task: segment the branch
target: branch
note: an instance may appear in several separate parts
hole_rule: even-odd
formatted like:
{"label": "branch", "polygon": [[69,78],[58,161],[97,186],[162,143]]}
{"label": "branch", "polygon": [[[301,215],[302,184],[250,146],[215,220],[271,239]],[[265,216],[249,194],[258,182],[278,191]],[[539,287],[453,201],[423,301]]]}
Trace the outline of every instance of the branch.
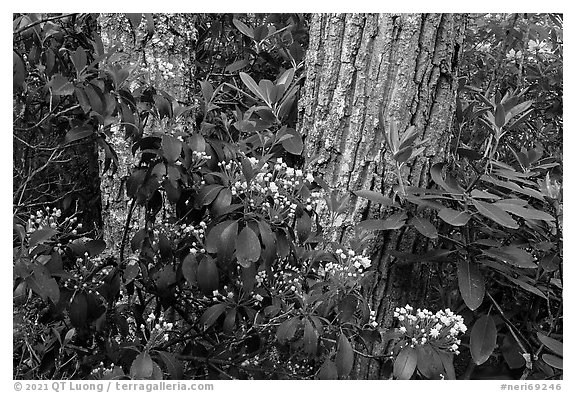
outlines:
{"label": "branch", "polygon": [[56,16],[46,18],[32,23],[19,29],[12,34],[17,35],[28,29],[40,24],[54,20],[61,19],[78,14],[76,13],[71,13],[67,14],[64,14]]}

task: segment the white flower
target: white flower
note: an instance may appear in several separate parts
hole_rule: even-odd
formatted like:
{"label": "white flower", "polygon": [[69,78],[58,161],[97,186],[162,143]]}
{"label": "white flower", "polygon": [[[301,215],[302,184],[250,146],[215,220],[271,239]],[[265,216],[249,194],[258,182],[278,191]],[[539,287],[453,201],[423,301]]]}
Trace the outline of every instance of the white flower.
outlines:
{"label": "white flower", "polygon": [[435,328],[432,328],[430,331],[430,336],[433,338],[437,338],[439,335],[439,330]]}
{"label": "white flower", "polygon": [[313,177],[312,173],[308,173],[306,177],[306,180],[310,182],[313,182],[314,180],[314,175]]}
{"label": "white flower", "polygon": [[406,327],[403,326],[399,328],[399,331],[402,333],[406,333]]}

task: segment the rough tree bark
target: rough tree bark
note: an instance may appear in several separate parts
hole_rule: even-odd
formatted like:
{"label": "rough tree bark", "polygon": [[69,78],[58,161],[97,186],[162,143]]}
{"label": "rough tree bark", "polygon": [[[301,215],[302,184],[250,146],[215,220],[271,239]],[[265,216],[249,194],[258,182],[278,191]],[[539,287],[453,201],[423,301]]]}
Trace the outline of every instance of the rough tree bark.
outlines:
{"label": "rough tree bark", "polygon": [[[181,105],[193,105],[194,87],[196,83],[195,47],[197,14],[154,14],[154,37],[143,46],[142,39],[145,33],[142,28],[136,30],[136,36],[125,14],[102,14],[99,21],[102,29],[104,46],[106,51],[118,44],[122,55],[120,62],[124,67],[130,64],[137,65],[131,78],[140,82],[150,83],[158,90],[163,90],[169,94]],[[105,241],[118,254],[130,205],[130,201],[125,192],[125,181],[135,163],[130,149],[132,145],[118,131],[110,141],[119,157],[118,173],[114,174],[109,172],[102,177],[102,199]],[[138,209],[132,216],[132,225],[143,220],[143,209]],[[150,126],[160,128],[162,124]],[[124,180],[120,183],[119,178]]]}
{"label": "rough tree bark", "polygon": [[[386,129],[394,121],[400,133],[414,124],[421,138],[429,138],[425,152],[410,163],[403,175],[407,183],[413,186],[426,187],[429,181],[429,168],[446,154],[454,108],[457,82],[455,76],[459,50],[463,37],[465,16],[456,14],[314,14],[310,24],[310,42],[306,60],[306,80],[300,104],[300,129],[305,138],[307,167],[320,175],[335,189],[348,192],[364,189],[375,190],[392,196],[392,186],[396,181],[391,158],[384,141],[384,131],[378,126],[378,112],[383,106]],[[411,230],[387,231],[372,245],[373,265],[377,271],[370,295],[371,302],[383,327],[391,326],[393,308],[402,301],[420,306],[426,296],[427,269],[421,264],[402,266],[390,255],[390,250],[421,251],[431,247]],[[387,214],[367,202],[351,195],[352,206],[333,235],[345,239],[350,235],[352,225],[363,219]],[[380,379],[384,372],[381,362],[359,357],[356,363],[354,379]],[[385,348],[381,345],[372,349],[373,355],[382,355]]]}

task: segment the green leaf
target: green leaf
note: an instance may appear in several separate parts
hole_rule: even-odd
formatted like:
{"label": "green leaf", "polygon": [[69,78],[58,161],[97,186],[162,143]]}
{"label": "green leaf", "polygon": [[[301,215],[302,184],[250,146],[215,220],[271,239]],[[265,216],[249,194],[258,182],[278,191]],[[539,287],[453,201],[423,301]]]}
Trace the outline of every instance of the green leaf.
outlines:
{"label": "green leaf", "polygon": [[430,170],[430,174],[434,182],[447,192],[455,194],[463,194],[463,191],[459,186],[453,187],[446,182],[443,177],[442,172],[445,163],[437,163],[432,166]]}
{"label": "green leaf", "polygon": [[246,226],[242,229],[236,240],[236,256],[240,265],[244,267],[248,267],[251,262],[255,262],[259,259],[261,252],[261,246],[258,237],[254,231],[250,227]]}
{"label": "green leaf", "polygon": [[300,242],[303,243],[309,238],[311,231],[312,221],[310,216],[305,212],[301,216],[297,218],[296,222],[296,226],[295,228]]}
{"label": "green leaf", "polygon": [[138,28],[141,22],[142,18],[142,13],[125,13],[126,17],[128,18],[134,32]]}
{"label": "green leaf", "polygon": [[458,268],[458,282],[461,295],[464,301],[470,310],[476,310],[482,303],[485,293],[485,281],[476,263],[467,259],[463,259],[459,261]]}
{"label": "green leaf", "polygon": [[531,254],[526,251],[515,246],[506,246],[504,247],[487,249],[482,251],[484,255],[521,268],[536,268],[538,267],[533,258]]}
{"label": "green leaf", "polygon": [[65,96],[70,95],[74,93],[74,85],[66,78],[60,74],[55,74],[47,85],[51,88],[54,95],[61,96]]}
{"label": "green leaf", "polygon": [[406,147],[394,154],[392,158],[400,164],[405,163],[411,156],[413,152],[413,148],[411,146],[407,146],[409,147]]}
{"label": "green leaf", "polygon": [[197,283],[199,288],[207,295],[211,295],[214,290],[218,289],[219,285],[219,276],[218,269],[214,260],[214,259],[207,255],[204,259],[202,259],[198,267],[197,274]]}
{"label": "green leaf", "polygon": [[290,153],[296,155],[301,155],[304,147],[303,141],[300,134],[295,130],[291,128],[287,128],[286,131],[287,135],[291,135],[291,137],[282,141],[282,145],[285,150]]}
{"label": "green leaf", "polygon": [[542,356],[542,360],[552,367],[562,370],[563,368],[563,359],[553,355],[547,354],[543,354]]}
{"label": "green leaf", "polygon": [[173,380],[178,380],[183,379],[183,368],[181,362],[171,353],[164,351],[157,351],[157,352],[165,366],[168,373]]}
{"label": "green leaf", "polygon": [[[547,301],[549,300],[547,296],[539,289],[523,280],[518,279],[510,276],[506,274],[502,273],[506,278],[521,288],[542,298]],[[553,282],[553,279],[550,281]]]}
{"label": "green leaf", "polygon": [[167,161],[171,164],[175,162],[180,156],[182,149],[182,142],[176,138],[172,136],[168,135],[163,135],[161,145],[163,154]]}
{"label": "green leaf", "polygon": [[515,229],[519,228],[518,223],[507,213],[495,204],[492,204],[472,199],[472,202],[480,214],[503,226],[511,229]]}
{"label": "green leaf", "polygon": [[44,243],[58,233],[59,232],[55,229],[51,228],[44,228],[36,230],[34,233],[31,234],[28,242],[28,246],[31,248],[38,244]]}
{"label": "green leaf", "polygon": [[194,134],[190,136],[189,141],[188,143],[190,148],[194,151],[199,152],[205,152],[206,144],[206,142],[203,136],[199,134]]}
{"label": "green leaf", "polygon": [[87,58],[85,50],[81,47],[78,47],[74,53],[70,56],[70,58],[75,67],[78,74],[80,74],[82,70],[83,70],[87,63]]}
{"label": "green leaf", "polygon": [[68,144],[78,140],[83,139],[90,136],[94,134],[94,130],[92,126],[88,125],[81,125],[83,126],[78,126],[68,131],[65,136],[65,143]]}
{"label": "green leaf", "polygon": [[449,208],[445,208],[439,211],[438,215],[442,220],[451,225],[456,226],[461,226],[466,225],[471,217],[467,212],[461,211],[457,211]]}
{"label": "green leaf", "polygon": [[182,263],[182,273],[187,282],[192,286],[196,285],[197,281],[197,275],[198,265],[195,254],[189,253],[185,258]]}
{"label": "green leaf", "polygon": [[501,128],[502,127],[506,124],[506,120],[505,118],[506,112],[502,104],[500,104],[500,103],[496,105],[495,113],[494,117],[496,126]]}
{"label": "green leaf", "polygon": [[409,346],[405,346],[400,352],[394,362],[393,369],[393,373],[396,378],[402,380],[409,380],[412,376],[417,366],[418,354],[416,349]]}
{"label": "green leaf", "polygon": [[355,313],[357,308],[358,300],[353,294],[348,294],[343,298],[338,307],[339,309],[339,319],[342,324],[348,321],[353,317]]}
{"label": "green leaf", "polygon": [[130,370],[130,377],[133,379],[148,379],[152,376],[153,372],[153,361],[148,353],[146,351],[139,354],[132,363]]}
{"label": "green leaf", "polygon": [[508,203],[503,203],[501,200],[493,204],[497,206],[503,210],[525,219],[541,220],[554,222],[555,220],[553,216],[545,212],[534,209],[529,208],[525,208],[516,204]]}
{"label": "green leaf", "polygon": [[369,220],[361,221],[356,227],[360,229],[369,231],[378,230],[391,230],[398,229],[405,225],[405,221],[408,215],[404,212],[400,212],[392,215],[385,220],[373,219]]}
{"label": "green leaf", "polygon": [[341,333],[339,338],[335,361],[338,373],[340,377],[344,377],[350,374],[352,370],[354,361],[354,353],[351,345],[349,341],[345,335]]}
{"label": "green leaf", "polygon": [[170,103],[164,96],[160,95],[154,95],[154,102],[156,106],[160,119],[163,119],[165,117],[172,117],[172,113],[173,113],[171,104]]}
{"label": "green leaf", "polygon": [[488,315],[482,315],[475,323],[471,330],[470,337],[470,350],[473,361],[478,365],[480,365],[487,361],[490,356],[493,352],[496,346],[497,332],[496,326],[492,317]]}
{"label": "green leaf", "polygon": [[538,339],[549,349],[557,355],[561,356],[562,358],[563,354],[563,343],[557,340],[550,337],[546,336],[539,332],[537,332]]}
{"label": "green leaf", "polygon": [[55,304],[57,304],[60,298],[60,289],[55,279],[51,277],[50,273],[45,266],[34,263],[31,265],[33,272],[31,276],[27,277],[26,282],[34,292],[35,292],[45,300],[50,299]]}
{"label": "green leaf", "polygon": [[243,58],[245,59],[238,60],[229,65],[225,68],[225,72],[233,73],[247,66],[250,62],[251,61],[247,58]]}
{"label": "green leaf", "polygon": [[442,361],[444,368],[446,372],[446,379],[449,380],[455,380],[456,378],[454,367],[453,360],[454,357],[452,353],[448,353],[441,351],[440,350],[439,355]]}
{"label": "green leaf", "polygon": [[441,379],[440,374],[444,374],[444,366],[441,358],[438,352],[430,344],[426,344],[422,346],[416,346],[417,352],[417,368],[426,378],[431,379]]}
{"label": "green leaf", "polygon": [[232,23],[233,21],[234,26],[236,26],[241,33],[253,39],[254,39],[254,29],[248,26],[239,20],[235,18],[234,17]]}
{"label": "green leaf", "polygon": [[300,324],[300,317],[296,316],[285,321],[279,325],[276,332],[276,336],[280,344],[284,344],[289,341],[293,338]]}
{"label": "green leaf", "polygon": [[384,206],[389,206],[393,204],[393,201],[379,192],[371,190],[357,190],[359,191],[354,191],[354,195],[355,194],[359,197],[364,198],[376,203],[380,204]]}
{"label": "green leaf", "polygon": [[87,310],[88,306],[86,294],[82,292],[76,292],[73,298],[69,308],[69,314],[70,320],[73,326],[78,328],[86,326],[87,318]]}
{"label": "green leaf", "polygon": [[438,237],[438,233],[434,225],[430,221],[425,218],[415,216],[410,220],[410,224],[414,226],[422,235],[432,239],[436,239]]}
{"label": "green leaf", "polygon": [[203,187],[199,190],[197,199],[200,206],[208,205],[212,203],[217,196],[220,191],[224,188],[224,186],[215,184],[210,184]]}
{"label": "green leaf", "polygon": [[505,336],[500,347],[503,356],[507,364],[510,369],[516,369],[524,367],[526,363],[526,359],[522,355],[522,351],[518,344],[511,334],[507,333]]}
{"label": "green leaf", "polygon": [[316,355],[317,349],[318,340],[319,336],[317,331],[314,327],[309,319],[305,319],[304,332],[303,340],[304,348],[304,352],[310,355]]}
{"label": "green leaf", "polygon": [[259,98],[263,101],[266,102],[266,98],[264,94],[260,89],[257,83],[247,74],[243,72],[239,73],[241,79],[248,88],[253,93]]}
{"label": "green leaf", "polygon": [[15,51],[13,51],[13,89],[21,89],[24,82],[26,78],[27,74],[26,68],[24,62],[19,54]]}
{"label": "green leaf", "polygon": [[324,362],[320,368],[316,377],[316,379],[323,380],[334,380],[338,379],[338,372],[336,366],[334,362],[327,358]]}
{"label": "green leaf", "polygon": [[220,303],[212,306],[205,311],[201,317],[199,321],[200,325],[202,325],[203,329],[206,330],[212,326],[216,321],[224,312],[229,305],[226,303]]}

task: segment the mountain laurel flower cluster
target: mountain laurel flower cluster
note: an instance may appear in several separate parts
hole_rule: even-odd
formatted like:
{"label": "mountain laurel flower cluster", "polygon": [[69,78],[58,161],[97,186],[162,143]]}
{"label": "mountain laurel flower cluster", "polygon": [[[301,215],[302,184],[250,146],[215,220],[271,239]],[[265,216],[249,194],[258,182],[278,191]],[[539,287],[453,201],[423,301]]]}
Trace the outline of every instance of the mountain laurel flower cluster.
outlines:
{"label": "mountain laurel flower cluster", "polygon": [[396,308],[394,312],[394,317],[400,322],[398,330],[402,335],[400,347],[409,346],[414,347],[418,345],[422,345],[429,344],[444,352],[453,352],[458,356],[460,341],[457,337],[458,335],[466,332],[467,328],[461,316],[453,313],[449,308],[433,313],[426,309],[419,309],[414,310],[409,304],[404,307]]}
{"label": "mountain laurel flower cluster", "polygon": [[78,219],[77,217],[68,217],[61,221],[62,214],[61,209],[45,207],[44,211],[39,209],[36,213],[32,213],[28,219],[26,231],[29,233],[33,233],[39,230],[48,229],[58,229],[63,232],[69,232],[74,235],[78,234],[78,231],[82,229],[82,223],[77,223]]}
{"label": "mountain laurel flower cluster", "polygon": [[[174,326],[172,322],[167,322],[162,315],[157,318],[154,313],[150,313],[145,322],[149,325],[150,335],[148,338],[148,347],[151,348],[158,345],[162,344],[162,342],[169,340],[169,334],[172,330]],[[140,327],[145,337],[146,335],[146,326],[142,323]]]}
{"label": "mountain laurel flower cluster", "polygon": [[366,271],[371,265],[371,259],[361,253],[357,255],[355,251],[351,250],[345,251],[341,249],[336,249],[335,254],[338,258],[338,263],[330,262],[326,263],[323,267],[319,268],[318,274],[326,278],[330,277],[344,281],[356,282],[357,279],[363,277]]}
{"label": "mountain laurel flower cluster", "polygon": [[[311,173],[305,174],[302,170],[289,167],[281,158],[277,158],[275,163],[263,163],[259,172],[249,182],[243,177],[240,166],[236,161],[222,162],[218,164],[227,175],[232,179],[230,188],[233,196],[238,196],[248,204],[251,210],[260,212],[270,217],[272,221],[277,223],[294,218],[298,204],[297,196],[299,191],[307,182],[312,183],[314,179]],[[319,193],[313,193],[310,198],[306,198],[304,208],[309,212],[315,209],[319,197]],[[258,167],[258,160],[254,158],[247,159],[254,169]]]}

